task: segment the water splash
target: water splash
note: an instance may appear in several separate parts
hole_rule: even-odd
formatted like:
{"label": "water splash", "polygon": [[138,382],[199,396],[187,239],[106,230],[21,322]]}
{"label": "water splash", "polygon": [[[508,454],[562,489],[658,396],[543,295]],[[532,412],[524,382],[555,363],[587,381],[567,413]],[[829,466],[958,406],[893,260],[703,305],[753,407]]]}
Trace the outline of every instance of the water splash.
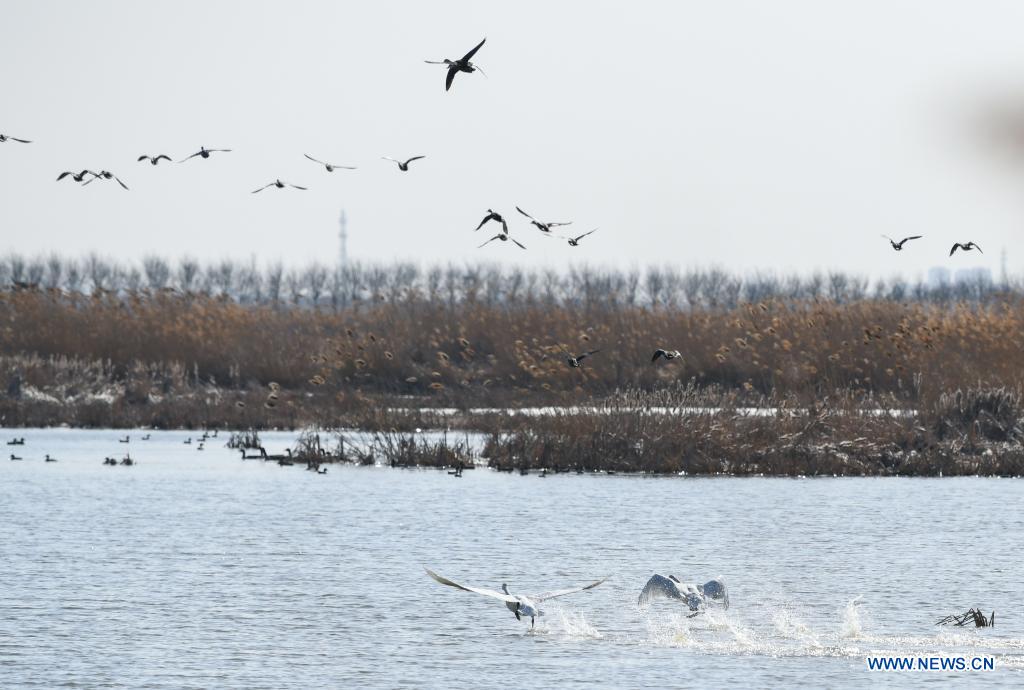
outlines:
{"label": "water splash", "polygon": [[841,637],[847,639],[858,639],[862,637],[863,629],[860,613],[860,606],[864,603],[862,595],[849,601],[842,612],[841,621]]}

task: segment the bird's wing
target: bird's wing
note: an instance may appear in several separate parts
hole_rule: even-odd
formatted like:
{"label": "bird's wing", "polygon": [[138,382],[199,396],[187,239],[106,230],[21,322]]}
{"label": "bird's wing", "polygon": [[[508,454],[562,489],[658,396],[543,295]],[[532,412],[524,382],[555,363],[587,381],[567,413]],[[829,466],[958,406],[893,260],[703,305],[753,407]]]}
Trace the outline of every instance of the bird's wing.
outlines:
{"label": "bird's wing", "polygon": [[510,237],[511,241],[513,241],[516,245],[525,250],[526,249],[525,245],[522,244],[513,238]]}
{"label": "bird's wing", "polygon": [[73,173],[68,171],[64,171],[66,172],[63,172],[58,176],[57,181],[63,180],[62,179],[67,176],[75,173]]}
{"label": "bird's wing", "polygon": [[910,236],[904,239],[903,242],[907,241],[922,238],[923,236],[918,235],[916,236]]}
{"label": "bird's wing", "polygon": [[475,229],[474,231],[477,231],[483,227],[483,225],[487,223],[490,219],[490,215],[489,215],[485,217]]}
{"label": "bird's wing", "polygon": [[117,177],[115,175],[114,178],[125,190],[129,189],[127,185]]}
{"label": "bird's wing", "polygon": [[700,589],[702,595],[710,599],[723,602],[724,607],[728,609],[729,603],[728,591],[723,578],[719,577],[706,582]]}
{"label": "bird's wing", "polygon": [[304,154],[305,157],[310,160],[318,163],[322,165],[328,165],[322,161],[319,160],[312,157],[307,154]]}
{"label": "bird's wing", "polygon": [[532,216],[521,209],[520,207],[516,206],[516,210],[523,215],[528,218],[532,221],[536,221],[535,220]]}
{"label": "bird's wing", "polygon": [[303,190],[307,190],[307,188],[305,187],[289,183],[288,182],[289,186],[290,186],[296,189]]}
{"label": "bird's wing", "polygon": [[29,140],[25,140],[9,136],[8,139],[21,143],[31,143],[31,141]]}
{"label": "bird's wing", "polygon": [[665,351],[661,349],[659,349],[655,351],[651,361],[654,362],[660,357],[664,355]]}
{"label": "bird's wing", "polygon": [[469,61],[475,54],[484,44],[486,42],[486,38],[485,38],[471,50],[463,56],[462,61]]}
{"label": "bird's wing", "polygon": [[425,63],[432,64],[446,64],[443,60],[439,61],[424,60]]}
{"label": "bird's wing", "polygon": [[333,165],[332,167],[336,168],[353,170],[359,168],[356,166],[349,166]]}
{"label": "bird's wing", "polygon": [[450,90],[452,84],[454,79],[455,75],[458,71],[457,67],[454,65],[450,65],[447,72],[446,79],[446,91]]}
{"label": "bird's wing", "polygon": [[481,248],[487,244],[503,236],[499,234],[500,235],[496,235],[488,240],[482,244],[477,247]]}
{"label": "bird's wing", "polygon": [[665,597],[677,599],[683,599],[685,598],[679,590],[675,582],[670,579],[658,574],[654,574],[648,581],[639,595],[638,602],[638,606],[646,606],[652,598],[659,597]]}
{"label": "bird's wing", "polygon": [[230,152],[233,150],[227,149],[209,149],[208,152]]}
{"label": "bird's wing", "polygon": [[148,155],[142,155],[138,157],[137,162],[142,162],[140,161],[146,160],[150,158]]}
{"label": "bird's wing", "polygon": [[553,222],[547,223],[548,227],[557,227],[571,225],[573,221],[568,221],[570,222]]}
{"label": "bird's wing", "polygon": [[981,248],[980,246],[975,243],[973,243],[974,248],[978,250],[980,253],[984,253]]}
{"label": "bird's wing", "polygon": [[600,352],[600,349],[595,349],[595,350],[587,352],[587,356],[592,355]]}
{"label": "bird's wing", "polygon": [[543,593],[531,598],[536,602],[540,602],[578,592],[594,588],[606,581],[609,577],[607,576],[599,580],[585,585],[566,589]]}
{"label": "bird's wing", "polygon": [[949,257],[953,255],[957,248],[961,246],[959,243],[954,243],[949,253]]}
{"label": "bird's wing", "polygon": [[259,192],[269,187],[274,185],[276,183],[270,183],[266,185],[257,189],[252,192],[254,194]]}
{"label": "bird's wing", "polygon": [[592,230],[574,238],[572,239],[577,242],[583,238],[591,234],[597,230],[597,228],[596,228]]}
{"label": "bird's wing", "polygon": [[405,165],[408,166],[408,164],[416,160],[422,159],[426,157],[422,155],[418,156],[416,156],[412,157],[405,161]]}
{"label": "bird's wing", "polygon": [[402,162],[398,160],[391,157],[385,156],[380,157],[385,160],[387,160],[401,164],[400,163]]}
{"label": "bird's wing", "polygon": [[197,152],[193,154],[177,162],[181,163],[184,162],[201,154],[201,152]]}
{"label": "bird's wing", "polygon": [[152,160],[157,160],[164,159],[169,161],[173,160],[170,157],[164,154],[161,154],[157,156]]}
{"label": "bird's wing", "polygon": [[430,570],[425,568],[426,573],[433,579],[442,584],[462,590],[476,593],[498,599],[508,603],[515,603],[519,600],[514,597],[491,589],[473,587],[460,584],[446,578]]}

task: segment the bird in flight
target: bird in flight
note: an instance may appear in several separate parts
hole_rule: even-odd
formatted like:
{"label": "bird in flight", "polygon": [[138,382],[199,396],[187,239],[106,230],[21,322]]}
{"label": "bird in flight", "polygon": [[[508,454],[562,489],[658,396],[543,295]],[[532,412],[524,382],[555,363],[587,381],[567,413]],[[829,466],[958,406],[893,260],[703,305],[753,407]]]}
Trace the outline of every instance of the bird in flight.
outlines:
{"label": "bird in flight", "polygon": [[280,189],[287,187],[290,187],[301,190],[306,190],[308,188],[284,182],[278,179],[251,192],[254,194],[270,187],[274,187]]}
{"label": "bird in flight", "polygon": [[495,240],[499,240],[503,242],[511,240],[511,241],[522,249],[527,249],[524,245],[509,236],[507,232],[501,232],[491,238],[482,244],[477,247],[480,248]]}
{"label": "bird in flight", "polygon": [[582,368],[582,361],[586,358],[600,352],[600,350],[593,350],[575,356],[571,355],[567,357],[567,363],[572,368]]}
{"label": "bird in flight", "polygon": [[894,250],[899,251],[903,250],[903,246],[907,241],[918,239],[924,236],[919,235],[906,237],[898,242],[892,238],[888,236],[883,234],[881,236],[889,240],[891,245]]}
{"label": "bird in flight", "polygon": [[488,213],[481,221],[475,230],[476,232],[483,227],[487,222],[492,221],[500,223],[503,229],[502,234],[508,235],[508,230],[506,222],[500,214],[491,209],[487,209]]}
{"label": "bird in flight", "polygon": [[646,606],[653,597],[663,597],[676,599],[684,601],[690,610],[694,612],[690,617],[702,611],[709,602],[721,602],[726,610],[729,606],[729,599],[727,589],[722,578],[713,579],[702,585],[696,585],[679,581],[674,575],[664,576],[655,573],[648,581],[639,596],[638,606]]}
{"label": "bird in flight", "polygon": [[17,142],[22,143],[32,143],[30,140],[26,140],[6,135],[0,133],[0,143],[4,143],[8,141],[8,140]]}
{"label": "bird in flight", "polygon": [[538,606],[541,602],[594,588],[606,581],[607,577],[591,583],[566,589],[549,592],[537,595],[523,595],[510,593],[506,584],[502,584],[502,592],[494,590],[463,585],[448,579],[428,569],[424,569],[430,577],[441,584],[462,590],[488,596],[503,601],[508,609],[513,612],[517,620],[521,620],[525,616],[530,617],[532,628],[536,617],[543,615],[543,611]]}
{"label": "bird in flight", "polygon": [[516,207],[517,211],[529,219],[532,225],[536,227],[542,232],[547,233],[551,233],[551,228],[556,227],[564,226],[572,224],[571,222],[553,222],[545,223],[537,220],[517,206]]}
{"label": "bird in flight", "polygon": [[405,162],[386,156],[382,157],[382,159],[389,160],[396,163],[401,171],[409,171],[409,164],[413,161],[425,158],[425,156],[415,156],[406,160]]}
{"label": "bird in flight", "polygon": [[216,152],[231,152],[231,149],[205,149],[205,147],[201,147],[200,151],[197,152],[178,162],[180,163],[184,162],[194,157],[199,156],[205,159],[209,158],[211,153]]}
{"label": "bird in flight", "polygon": [[63,172],[58,176],[57,181],[59,181],[69,176],[76,182],[83,182],[86,175],[92,175],[96,178],[97,174],[89,170],[82,170],[81,172],[77,173],[70,171]]}
{"label": "bird in flight", "polygon": [[327,172],[332,172],[336,169],[342,169],[353,170],[357,168],[354,166],[342,166],[324,162],[314,158],[307,154],[303,154],[306,158],[312,161],[322,165],[326,168]]}
{"label": "bird in flight", "polygon": [[970,241],[965,244],[958,243],[954,243],[950,251],[949,256],[952,256],[957,249],[959,248],[965,251],[969,251],[973,249],[977,249],[981,253],[983,253],[979,245],[976,244],[972,241]]}
{"label": "bird in flight", "polygon": [[111,180],[111,179],[116,180],[123,189],[128,190],[128,186],[111,172],[102,169],[99,173],[93,173],[94,177],[83,182],[83,186],[88,184],[98,179]]}
{"label": "bird in flight", "polygon": [[596,228],[579,236],[573,237],[567,237],[568,244],[574,247],[578,246],[581,239],[594,232],[599,228]]}
{"label": "bird in flight", "polygon": [[660,348],[655,351],[651,361],[653,362],[657,361],[659,357],[663,357],[668,361],[681,357],[681,353],[677,350],[670,351]]}
{"label": "bird in flight", "polygon": [[445,59],[440,61],[434,61],[426,60],[425,62],[429,64],[443,64],[448,66],[446,80],[446,91],[450,90],[452,84],[455,76],[459,72],[471,73],[478,70],[484,75],[484,71],[470,61],[475,54],[486,42],[486,37],[471,50],[460,59],[453,61],[449,59]]}
{"label": "bird in flight", "polygon": [[172,159],[168,156],[164,154],[160,154],[156,156],[142,155],[138,157],[137,162],[141,162],[147,159],[152,165],[156,166],[160,160],[164,160],[171,161]]}

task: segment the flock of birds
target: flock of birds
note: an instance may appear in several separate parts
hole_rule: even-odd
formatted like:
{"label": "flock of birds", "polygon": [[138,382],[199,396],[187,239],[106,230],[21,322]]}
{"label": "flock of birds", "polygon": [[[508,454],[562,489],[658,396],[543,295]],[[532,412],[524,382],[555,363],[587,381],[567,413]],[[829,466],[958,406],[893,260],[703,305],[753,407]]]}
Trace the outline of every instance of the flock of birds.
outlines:
{"label": "flock of birds", "polygon": [[[102,465],[113,466],[119,465],[126,466],[132,466],[138,464],[137,460],[132,458],[127,451],[120,460],[111,456],[105,456]],[[217,437],[218,432],[215,428],[212,433],[205,430],[196,445],[196,451],[203,451],[205,441]],[[26,446],[25,437],[16,437],[6,442],[8,446]],[[130,444],[131,436],[127,434],[122,438],[116,440],[121,444]],[[25,457],[11,453],[9,460],[14,461],[24,461]],[[44,458],[44,462],[58,462],[57,458],[47,453]],[[147,433],[140,437],[142,441],[151,441],[151,434]],[[190,435],[183,443],[190,446],[194,441]]]}
{"label": "flock of birds", "polygon": [[[654,598],[668,598],[684,602],[691,612],[687,617],[693,617],[705,611],[710,604],[718,604],[728,609],[729,599],[724,580],[720,577],[703,584],[684,583],[673,575],[654,574],[643,587],[638,599],[638,606],[647,606]],[[518,620],[529,616],[532,628],[535,624],[535,619],[544,613],[538,605],[545,601],[595,588],[606,581],[607,577],[587,584],[535,595],[515,594],[509,591],[507,584],[501,584],[501,591],[461,584],[425,568],[428,575],[438,583],[461,590],[483,595],[502,601]]]}
{"label": "flock of birds", "polygon": [[[430,64],[441,64],[447,67],[445,86],[446,91],[450,89],[458,72],[471,73],[484,71],[471,60],[486,42],[485,38],[459,59],[425,60]],[[67,180],[76,182],[84,186],[98,180],[115,181],[125,190],[129,190],[128,185],[118,176],[107,170],[82,169],[62,171],[57,177],[57,181]],[[530,223],[546,236],[556,236],[567,241],[570,247],[578,247],[581,240],[594,232],[597,228],[578,235],[554,235],[552,228],[570,225],[572,222],[545,223],[537,220],[517,206],[517,211],[529,219]],[[494,221],[502,226],[502,230],[478,247],[479,249],[496,240],[503,242],[510,241],[522,249],[527,249],[521,241],[512,238],[507,224],[500,214],[488,208],[488,214],[476,229],[478,230],[489,221]],[[310,188],[278,178],[250,192],[255,194],[270,188],[281,189],[287,188],[304,191]],[[178,161],[183,163],[194,158],[209,159],[213,153],[229,153],[233,149],[219,148],[208,149],[202,145],[198,151]],[[304,153],[305,158],[323,167],[330,173],[336,170],[356,170],[356,166],[333,164]],[[424,159],[425,155],[416,155],[403,160],[386,156],[381,158],[395,163],[401,172],[409,172],[411,162]],[[145,154],[138,156],[137,162],[147,162],[156,167],[161,161],[174,162],[173,158],[165,153],[155,155]],[[0,134],[0,143],[10,141],[29,144],[31,140]]]}

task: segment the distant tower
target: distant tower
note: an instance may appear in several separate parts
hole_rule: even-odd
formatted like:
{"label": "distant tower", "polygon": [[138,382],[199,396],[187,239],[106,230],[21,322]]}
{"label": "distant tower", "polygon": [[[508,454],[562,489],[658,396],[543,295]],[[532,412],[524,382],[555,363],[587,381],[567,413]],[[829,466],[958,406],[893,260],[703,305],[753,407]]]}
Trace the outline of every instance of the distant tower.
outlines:
{"label": "distant tower", "polygon": [[348,262],[347,245],[347,218],[345,210],[343,208],[340,214],[339,221],[340,231],[339,229],[340,249],[340,253],[339,257],[340,261],[340,266],[346,266]]}

